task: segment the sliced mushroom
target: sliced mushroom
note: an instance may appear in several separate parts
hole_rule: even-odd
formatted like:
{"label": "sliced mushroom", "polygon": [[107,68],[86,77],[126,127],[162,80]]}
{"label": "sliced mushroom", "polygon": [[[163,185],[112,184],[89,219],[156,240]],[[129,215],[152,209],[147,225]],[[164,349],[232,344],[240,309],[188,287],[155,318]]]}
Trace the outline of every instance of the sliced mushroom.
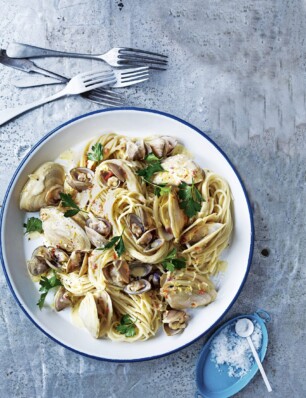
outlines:
{"label": "sliced mushroom", "polygon": [[195,308],[199,306],[204,306],[210,303],[215,300],[217,294],[215,290],[211,290],[207,292],[202,292],[199,294],[193,293],[187,290],[181,289],[181,291],[173,291],[168,294],[166,299],[168,303],[171,307],[176,309]]}
{"label": "sliced mushroom", "polygon": [[152,265],[139,262],[129,263],[130,275],[130,276],[136,279],[143,278],[147,276],[152,270]]}
{"label": "sliced mushroom", "polygon": [[71,169],[67,178],[67,183],[73,188],[80,192],[89,188],[93,185],[94,172],[88,168],[82,167],[77,167],[72,169]]}
{"label": "sliced mushroom", "polygon": [[124,292],[131,295],[137,294],[141,294],[146,292],[150,290],[151,288],[151,283],[144,279],[140,279],[134,281],[129,284],[124,288]]}
{"label": "sliced mushroom", "polygon": [[117,286],[122,287],[128,284],[130,280],[130,270],[128,264],[125,260],[117,260],[103,268],[103,273],[106,280],[113,284]]}
{"label": "sliced mushroom", "polygon": [[140,140],[135,142],[131,141],[127,141],[126,147],[126,151],[127,159],[132,160],[142,160],[145,158],[146,154],[146,148],[143,140]]}
{"label": "sliced mushroom", "polygon": [[159,214],[161,222],[167,234],[171,234],[177,240],[178,240],[183,229],[188,219],[183,210],[180,208],[176,192],[173,190],[166,196],[162,196],[159,200]]}
{"label": "sliced mushroom", "polygon": [[163,313],[163,320],[162,320],[165,333],[169,336],[172,336],[180,333],[183,332],[184,328],[186,328],[189,317],[186,312],[182,311],[179,311],[171,309],[172,310],[168,310]]}
{"label": "sliced mushroom", "polygon": [[65,178],[65,172],[62,166],[53,162],[46,162],[37,169],[33,174],[29,175],[29,178],[21,192],[20,199],[20,209],[31,212],[39,211],[43,207],[58,204],[60,200],[59,193],[63,191],[63,187]]}
{"label": "sliced mushroom", "polygon": [[56,311],[60,311],[72,305],[70,298],[69,299],[69,294],[63,286],[61,286],[58,290],[54,298],[54,306],[56,310]]}

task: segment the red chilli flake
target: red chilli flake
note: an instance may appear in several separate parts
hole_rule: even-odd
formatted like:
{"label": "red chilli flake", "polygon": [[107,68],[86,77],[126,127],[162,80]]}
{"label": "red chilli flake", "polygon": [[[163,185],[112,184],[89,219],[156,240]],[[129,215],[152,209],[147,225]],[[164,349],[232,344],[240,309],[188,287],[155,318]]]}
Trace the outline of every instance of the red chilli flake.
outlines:
{"label": "red chilli flake", "polygon": [[206,293],[205,290],[202,289],[198,291],[199,296],[200,295],[204,295]]}

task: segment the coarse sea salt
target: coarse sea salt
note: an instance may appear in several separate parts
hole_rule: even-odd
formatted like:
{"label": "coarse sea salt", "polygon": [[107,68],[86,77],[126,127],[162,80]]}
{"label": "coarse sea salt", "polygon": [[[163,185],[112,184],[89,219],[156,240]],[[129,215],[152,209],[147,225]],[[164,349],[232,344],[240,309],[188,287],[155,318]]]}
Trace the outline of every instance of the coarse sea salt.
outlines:
{"label": "coarse sea salt", "polygon": [[[229,377],[233,377],[240,378],[247,374],[253,365],[255,361],[248,343],[247,339],[238,336],[235,330],[235,324],[231,324],[224,328],[213,340],[210,347],[211,353],[211,358],[220,372],[221,372],[221,365],[227,365],[227,372]],[[257,352],[260,348],[262,343],[262,331],[258,322],[254,321],[254,331],[251,336],[254,345]]]}

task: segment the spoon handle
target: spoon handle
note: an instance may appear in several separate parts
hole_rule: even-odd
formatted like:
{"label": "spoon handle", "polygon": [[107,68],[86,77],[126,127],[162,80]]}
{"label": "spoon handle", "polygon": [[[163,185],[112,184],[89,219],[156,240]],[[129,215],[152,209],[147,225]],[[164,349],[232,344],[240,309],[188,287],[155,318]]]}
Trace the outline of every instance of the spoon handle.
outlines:
{"label": "spoon handle", "polygon": [[269,382],[263,367],[261,363],[260,359],[255,348],[251,339],[250,336],[247,336],[247,339],[257,364],[260,371],[263,379],[266,385],[268,392],[272,392],[272,388]]}

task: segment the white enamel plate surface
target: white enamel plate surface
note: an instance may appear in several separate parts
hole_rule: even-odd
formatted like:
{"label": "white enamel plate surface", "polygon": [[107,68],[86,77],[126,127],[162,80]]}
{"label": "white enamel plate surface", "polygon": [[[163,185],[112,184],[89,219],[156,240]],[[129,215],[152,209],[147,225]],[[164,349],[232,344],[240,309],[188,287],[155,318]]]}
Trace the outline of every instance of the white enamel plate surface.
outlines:
{"label": "white enamel plate surface", "polygon": [[[85,115],[68,122],[48,134],[35,146],[22,162],[14,175],[7,191],[3,206],[1,229],[1,243],[3,268],[9,287],[21,308],[37,327],[60,344],[79,353],[101,359],[119,361],[133,361],[150,359],[171,353],[191,343],[208,331],[217,323],[235,301],[245,281],[251,262],[253,247],[253,224],[251,211],[246,193],[236,172],[224,153],[207,136],[191,125],[173,116],[150,110],[131,108],[100,111]],[[130,136],[169,135],[177,137],[188,149],[203,168],[209,168],[223,176],[230,185],[234,201],[234,231],[231,245],[223,257],[229,264],[220,281],[217,299],[207,307],[190,311],[191,317],[188,327],[182,334],[170,338],[160,331],[157,336],[145,342],[127,343],[119,343],[104,339],[94,340],[87,331],[73,326],[70,320],[70,310],[59,313],[47,306],[41,312],[36,304],[39,296],[37,289],[28,276],[25,262],[30,256],[29,248],[23,234],[24,213],[19,210],[19,195],[28,175],[44,162],[56,159],[63,151],[89,139],[107,132],[113,132]]]}

